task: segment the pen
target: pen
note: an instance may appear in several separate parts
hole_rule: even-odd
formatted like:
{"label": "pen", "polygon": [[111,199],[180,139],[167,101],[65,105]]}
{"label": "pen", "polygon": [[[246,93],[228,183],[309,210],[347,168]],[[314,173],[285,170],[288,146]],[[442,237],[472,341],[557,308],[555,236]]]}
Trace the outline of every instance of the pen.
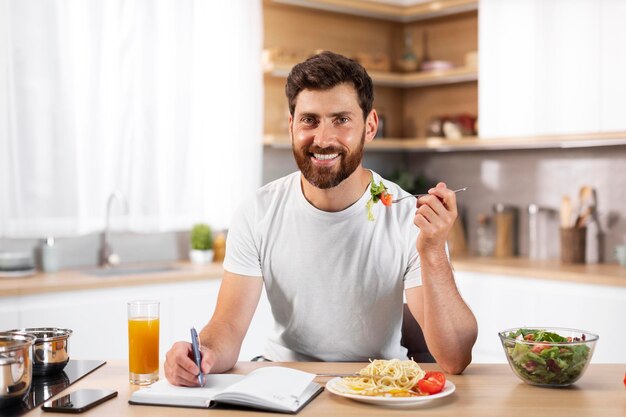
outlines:
{"label": "pen", "polygon": [[198,380],[200,386],[204,386],[204,375],[201,368],[201,361],[202,357],[201,356],[199,340],[198,335],[196,330],[193,326],[191,329],[191,334],[193,354],[195,362],[199,369]]}

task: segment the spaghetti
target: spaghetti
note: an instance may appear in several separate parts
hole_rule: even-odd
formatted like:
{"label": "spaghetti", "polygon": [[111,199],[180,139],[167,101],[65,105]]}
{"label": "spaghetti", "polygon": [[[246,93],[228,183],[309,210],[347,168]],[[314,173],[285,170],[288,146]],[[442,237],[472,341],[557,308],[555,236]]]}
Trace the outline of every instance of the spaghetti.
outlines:
{"label": "spaghetti", "polygon": [[366,367],[359,371],[359,376],[342,378],[346,389],[355,394],[371,396],[410,396],[423,395],[416,390],[412,390],[420,379],[424,377],[425,373],[415,361],[411,360],[403,360],[394,359],[390,360],[374,360]]}

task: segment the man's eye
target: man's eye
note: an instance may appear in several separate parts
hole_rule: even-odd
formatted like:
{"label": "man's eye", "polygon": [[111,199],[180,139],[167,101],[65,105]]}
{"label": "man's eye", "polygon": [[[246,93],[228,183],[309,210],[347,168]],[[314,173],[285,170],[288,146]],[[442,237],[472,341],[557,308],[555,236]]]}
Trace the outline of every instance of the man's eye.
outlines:
{"label": "man's eye", "polygon": [[315,124],[316,122],[316,120],[314,118],[310,117],[305,117],[301,119],[302,123],[309,125],[311,124]]}
{"label": "man's eye", "polygon": [[340,117],[337,119],[337,123],[340,124],[344,124],[348,122],[349,120],[349,118],[345,117]]}

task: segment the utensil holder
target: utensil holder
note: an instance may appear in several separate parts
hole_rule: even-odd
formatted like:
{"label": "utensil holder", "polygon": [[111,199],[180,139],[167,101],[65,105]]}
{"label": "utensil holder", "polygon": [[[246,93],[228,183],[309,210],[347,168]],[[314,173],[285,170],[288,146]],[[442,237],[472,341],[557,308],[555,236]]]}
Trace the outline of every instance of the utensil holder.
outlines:
{"label": "utensil holder", "polygon": [[572,227],[570,228],[560,228],[561,254],[561,259],[562,263],[586,263],[586,239],[587,227]]}

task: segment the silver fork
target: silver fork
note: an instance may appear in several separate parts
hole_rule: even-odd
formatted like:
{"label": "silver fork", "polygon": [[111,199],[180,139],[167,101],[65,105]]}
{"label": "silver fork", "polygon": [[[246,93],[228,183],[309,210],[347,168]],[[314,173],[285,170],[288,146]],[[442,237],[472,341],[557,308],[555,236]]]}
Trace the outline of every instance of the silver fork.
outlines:
{"label": "silver fork", "polygon": [[[392,200],[392,203],[396,203],[407,198],[412,197],[418,198],[420,197],[430,195],[428,194],[416,194],[414,195],[410,195],[401,197],[397,199]],[[460,189],[454,190],[454,194],[455,193],[461,192],[467,190],[468,187],[465,187]]]}

